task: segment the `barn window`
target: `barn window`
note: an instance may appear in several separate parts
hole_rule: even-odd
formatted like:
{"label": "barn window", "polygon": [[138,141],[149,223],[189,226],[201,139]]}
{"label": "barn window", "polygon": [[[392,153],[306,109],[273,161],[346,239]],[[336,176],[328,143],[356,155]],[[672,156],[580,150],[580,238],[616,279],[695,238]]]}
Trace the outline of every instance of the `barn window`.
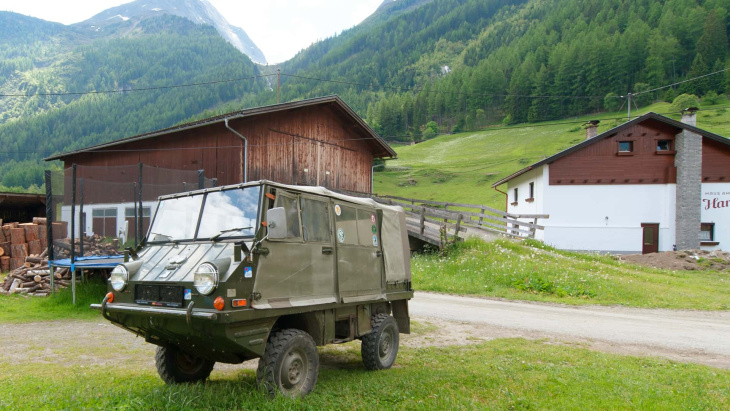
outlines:
{"label": "barn window", "polygon": [[[125,208],[125,217],[128,218],[134,218],[135,216],[135,208],[131,207],[127,207],[129,208]],[[151,208],[149,207],[143,207],[143,217],[148,219],[151,215]]]}
{"label": "barn window", "polygon": [[620,145],[618,149],[619,153],[629,153],[633,152],[633,141],[619,141],[618,145]]}
{"label": "barn window", "polygon": [[671,140],[658,140],[657,143],[657,152],[670,151],[671,151]]}
{"label": "barn window", "polygon": [[714,245],[712,244],[704,244],[710,242],[715,243],[714,234],[714,223],[701,223],[700,240],[703,245]]}

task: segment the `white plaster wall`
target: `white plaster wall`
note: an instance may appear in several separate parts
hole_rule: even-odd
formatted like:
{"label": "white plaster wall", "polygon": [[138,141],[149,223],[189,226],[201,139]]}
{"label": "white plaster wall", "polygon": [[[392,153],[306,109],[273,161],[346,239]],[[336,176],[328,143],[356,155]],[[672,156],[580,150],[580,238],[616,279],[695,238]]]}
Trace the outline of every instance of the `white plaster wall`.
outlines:
{"label": "white plaster wall", "polygon": [[[544,184],[544,212],[551,217],[543,222],[545,226],[544,241],[558,248],[572,250],[585,250],[630,253],[640,253],[642,249],[642,232],[641,223],[659,223],[659,251],[668,251],[673,249],[675,236],[675,184],[661,185],[654,184],[636,185],[580,185],[552,186]],[[548,182],[549,170],[546,166],[544,172],[543,181]]]}
{"label": "white plaster wall", "polygon": [[712,250],[720,249],[725,250],[730,250],[730,183],[702,183],[702,200],[701,223],[715,223],[714,232],[715,240],[720,243],[715,246],[702,246],[701,249]]}
{"label": "white plaster wall", "polygon": [[[128,203],[102,204],[85,205],[83,210],[87,217],[86,220],[86,227],[84,227],[84,231],[85,235],[93,235],[93,210],[102,209],[108,209],[112,208],[116,209],[117,227],[115,231],[117,234],[123,229],[125,221],[125,209],[134,207],[134,203]],[[61,217],[62,221],[67,221],[69,225],[69,230],[67,234],[70,238],[71,224],[71,205],[67,206],[63,206],[61,212]],[[151,213],[154,214],[157,202],[143,202],[143,207],[151,207]],[[80,218],[80,210],[79,206],[75,206],[75,221],[77,225]],[[77,239],[79,236],[79,230],[77,226],[74,234]]]}
{"label": "white plaster wall", "polygon": [[[539,168],[527,172],[511,180],[508,185],[508,199],[507,212],[513,214],[543,214],[544,200],[543,168]],[[526,201],[529,196],[529,183],[534,183],[534,201],[530,202]],[[516,205],[512,205],[514,202],[514,188],[518,187],[518,200]],[[544,233],[537,229],[535,237],[542,241]],[[522,221],[533,223],[533,219],[518,219]],[[546,220],[539,220],[538,224],[542,225]],[[527,227],[516,227],[522,229],[527,231]],[[526,233],[518,233],[522,236],[526,236]]]}

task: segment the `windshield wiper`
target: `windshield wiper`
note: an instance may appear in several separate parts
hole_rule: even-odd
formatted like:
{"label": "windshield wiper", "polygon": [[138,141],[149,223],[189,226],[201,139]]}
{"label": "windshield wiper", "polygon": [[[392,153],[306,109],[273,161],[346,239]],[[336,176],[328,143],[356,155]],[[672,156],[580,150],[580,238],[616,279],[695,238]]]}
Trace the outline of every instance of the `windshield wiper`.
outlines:
{"label": "windshield wiper", "polygon": [[235,228],[223,230],[218,233],[210,238],[210,241],[214,241],[224,234],[227,233],[251,229],[254,227],[238,227],[240,228]]}

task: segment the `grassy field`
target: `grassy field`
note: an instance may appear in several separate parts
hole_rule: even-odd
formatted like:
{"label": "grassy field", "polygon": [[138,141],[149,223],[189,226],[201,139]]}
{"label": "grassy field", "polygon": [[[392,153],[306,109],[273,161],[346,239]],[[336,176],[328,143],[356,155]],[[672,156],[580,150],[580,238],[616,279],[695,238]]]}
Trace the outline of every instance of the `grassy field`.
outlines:
{"label": "grassy field", "polygon": [[[100,303],[106,293],[106,284],[91,280],[87,283],[78,285],[76,306],[72,305],[72,296],[70,288],[62,290],[46,298],[32,297],[20,295],[0,295],[0,323],[17,323],[43,321],[62,319],[88,319],[97,318],[99,313],[88,308],[91,303]],[[0,274],[0,279],[4,277]]]}
{"label": "grassy field", "polygon": [[[585,131],[580,125],[588,120],[597,119],[602,120],[597,133],[602,133],[626,121],[626,112],[591,115],[551,122],[518,125],[507,127],[496,127],[483,131],[441,136],[413,146],[394,146],[399,158],[388,162],[384,171],[376,171],[374,178],[374,192],[383,195],[391,195],[420,199],[480,204],[504,210],[505,196],[491,188],[491,184],[506,176],[585,140]],[[726,108],[729,102],[724,99],[714,106],[706,106],[698,113],[697,126],[723,136],[730,136],[730,112]],[[637,111],[632,111],[632,116],[652,111],[679,120],[679,114],[666,114],[671,111],[668,103],[658,103]]]}
{"label": "grassy field", "polygon": [[637,358],[598,353],[586,349],[520,339],[504,339],[471,346],[440,348],[402,349],[394,369],[377,372],[365,371],[360,360],[358,343],[320,349],[321,370],[316,390],[303,400],[269,399],[256,390],[254,369],[215,370],[206,384],[166,386],[155,373],[153,365],[130,367],[124,364],[97,366],[89,365],[88,356],[66,364],[32,361],[16,364],[0,361],[3,382],[0,386],[0,409],[159,409],[170,410],[215,409],[559,409],[727,409],[730,405],[730,371],[651,358]]}
{"label": "grassy field", "polygon": [[489,243],[476,239],[470,239],[464,242],[456,244],[446,258],[434,254],[413,256],[412,261],[414,289],[468,295],[479,295],[519,300],[530,300],[579,305],[589,304],[620,305],[635,307],[681,309],[730,310],[730,272],[706,271],[675,271],[655,269],[624,263],[607,256],[558,251],[539,242],[530,240],[519,243],[505,240]]}

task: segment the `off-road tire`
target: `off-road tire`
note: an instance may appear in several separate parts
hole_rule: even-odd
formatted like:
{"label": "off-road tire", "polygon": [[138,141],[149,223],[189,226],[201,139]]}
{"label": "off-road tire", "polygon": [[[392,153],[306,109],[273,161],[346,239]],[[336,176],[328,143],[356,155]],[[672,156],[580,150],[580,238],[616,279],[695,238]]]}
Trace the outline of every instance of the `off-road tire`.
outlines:
{"label": "off-road tire", "polygon": [[176,345],[158,346],[155,357],[156,368],[161,379],[168,384],[183,383],[191,383],[206,380],[210,375],[216,362],[210,360],[198,357],[182,350]]}
{"label": "off-road tire", "polygon": [[315,343],[311,336],[302,330],[294,329],[283,329],[271,333],[266,346],[264,354],[259,360],[257,372],[257,381],[260,387],[271,397],[275,397],[277,392],[289,398],[303,397],[314,390],[317,381],[319,368],[319,359]]}
{"label": "off-road tire", "polygon": [[385,314],[379,314],[371,318],[372,331],[362,337],[361,350],[362,358],[366,369],[371,370],[380,370],[390,368],[394,363],[397,356],[399,345],[399,332],[397,324],[395,320],[392,316]]}

